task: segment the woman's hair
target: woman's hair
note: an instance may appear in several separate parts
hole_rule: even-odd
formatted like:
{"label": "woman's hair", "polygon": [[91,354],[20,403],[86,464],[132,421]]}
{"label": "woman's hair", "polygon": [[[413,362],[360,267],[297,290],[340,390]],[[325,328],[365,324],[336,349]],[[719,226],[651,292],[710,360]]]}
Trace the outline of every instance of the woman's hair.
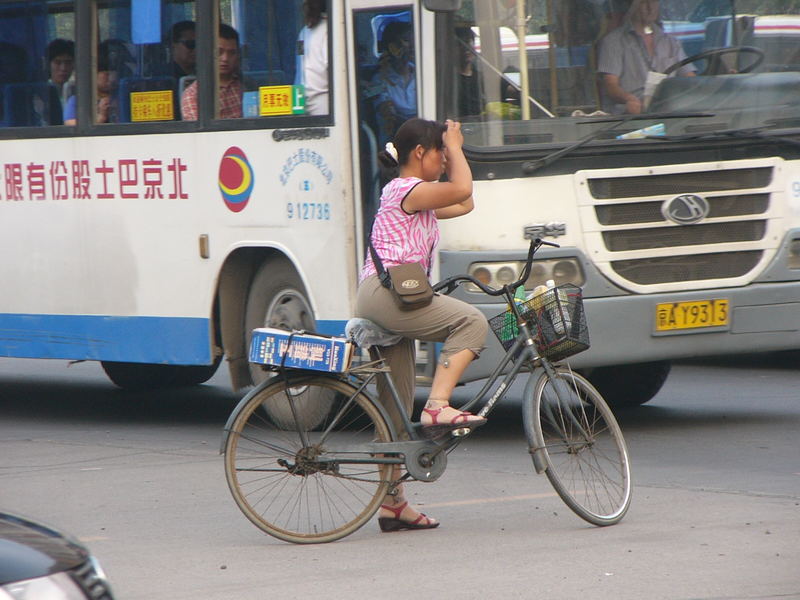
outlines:
{"label": "woman's hair", "polygon": [[400,166],[407,164],[411,152],[415,149],[417,145],[421,145],[425,150],[436,149],[441,150],[444,145],[442,137],[447,128],[444,123],[416,118],[411,118],[403,123],[396,132],[392,142],[397,154],[397,160],[385,149],[378,152],[378,160],[384,176],[392,178],[396,177]]}

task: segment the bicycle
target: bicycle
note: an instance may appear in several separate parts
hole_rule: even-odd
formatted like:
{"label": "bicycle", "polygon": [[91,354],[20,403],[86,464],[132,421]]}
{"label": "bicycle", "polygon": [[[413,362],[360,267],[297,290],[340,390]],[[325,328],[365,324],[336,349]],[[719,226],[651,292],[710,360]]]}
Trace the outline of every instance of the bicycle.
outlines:
{"label": "bicycle", "polygon": [[[475,428],[432,428],[413,423],[403,407],[389,371],[378,352],[377,358],[339,373],[273,368],[277,373],[247,394],[233,411],[225,427],[222,444],[227,482],[238,507],[253,524],[272,536],[294,543],[328,543],[353,533],[373,517],[387,493],[405,480],[434,481],[445,471],[448,453],[474,432]],[[518,281],[494,290],[469,275],[452,276],[433,287],[448,294],[467,281],[487,294],[506,298],[507,310],[488,321],[507,352],[479,392],[460,409],[469,410],[482,403],[478,416],[486,417],[504,396],[520,372],[530,371],[523,398],[523,423],[536,473],[545,473],[561,499],[580,517],[597,526],[617,524],[631,505],[631,481],[628,454],[622,433],[607,403],[585,378],[566,367],[552,364],[589,347],[580,288],[564,284],[520,303],[514,293],[528,278],[535,252],[544,244],[558,246],[538,239],[531,241],[525,266]],[[379,377],[384,377],[403,422],[404,440],[388,418],[385,409],[368,388]],[[300,411],[305,402],[326,407],[324,417]],[[390,479],[396,466],[405,466],[406,472],[395,480]]]}

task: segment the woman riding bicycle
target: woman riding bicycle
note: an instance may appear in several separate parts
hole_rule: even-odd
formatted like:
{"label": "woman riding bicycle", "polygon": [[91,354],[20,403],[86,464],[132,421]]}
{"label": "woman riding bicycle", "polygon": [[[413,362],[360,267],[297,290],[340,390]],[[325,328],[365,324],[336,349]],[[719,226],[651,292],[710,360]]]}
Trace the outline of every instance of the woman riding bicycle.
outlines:
{"label": "woman riding bicycle", "polygon": [[[462,150],[463,138],[459,123],[448,120],[445,124],[414,118],[405,122],[378,156],[381,166],[392,172],[393,179],[383,188],[380,206],[373,225],[371,243],[384,267],[417,262],[429,273],[434,249],[439,239],[438,220],[456,217],[469,213],[474,208],[471,171]],[[488,328],[486,318],[473,306],[449,296],[435,295],[429,305],[413,310],[402,310],[396,305],[391,292],[381,284],[369,252],[361,273],[355,314],[404,337],[398,344],[380,348],[409,415],[413,410],[415,379],[415,339],[443,343],[428,399],[420,419],[422,426],[452,426],[471,427],[484,423],[485,419],[453,408],[449,404],[451,394],[463,372],[483,349]],[[379,512],[381,530],[422,529],[437,527],[439,522],[422,514],[410,507],[404,497],[402,486],[397,486],[395,495],[387,497]],[[394,422],[397,431],[403,431],[402,421],[385,386],[380,384],[379,396]],[[444,172],[448,175],[446,183],[438,181]]]}

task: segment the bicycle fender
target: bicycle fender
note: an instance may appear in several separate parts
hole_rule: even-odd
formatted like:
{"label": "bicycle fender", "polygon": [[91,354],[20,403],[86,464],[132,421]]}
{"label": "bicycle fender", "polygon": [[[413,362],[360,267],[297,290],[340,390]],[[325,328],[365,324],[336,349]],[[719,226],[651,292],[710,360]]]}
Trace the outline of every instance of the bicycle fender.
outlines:
{"label": "bicycle fender", "polygon": [[256,386],[241,399],[229,416],[223,429],[222,439],[219,453],[224,454],[225,449],[230,432],[230,429],[234,421],[252,396],[259,393],[270,384],[274,383],[275,379],[273,378],[268,378]]}
{"label": "bicycle fender", "polygon": [[535,439],[538,437],[533,426],[535,415],[535,393],[539,380],[547,373],[542,373],[539,378],[529,377],[524,390],[523,399],[523,417],[529,450],[537,474],[542,474],[547,468],[547,464],[541,453],[537,448],[541,448],[545,445],[543,439]]}
{"label": "bicycle fender", "polygon": [[[223,433],[219,453],[224,454],[232,425],[235,420],[253,396],[259,393],[268,386],[273,384],[277,381],[274,376],[262,382],[245,395],[238,403],[229,416],[223,429]],[[373,404],[380,414],[387,426],[392,440],[398,439],[394,425],[382,403],[373,399],[370,395],[365,392],[363,394],[373,400]],[[354,386],[352,382],[342,378],[339,378],[349,385]]]}

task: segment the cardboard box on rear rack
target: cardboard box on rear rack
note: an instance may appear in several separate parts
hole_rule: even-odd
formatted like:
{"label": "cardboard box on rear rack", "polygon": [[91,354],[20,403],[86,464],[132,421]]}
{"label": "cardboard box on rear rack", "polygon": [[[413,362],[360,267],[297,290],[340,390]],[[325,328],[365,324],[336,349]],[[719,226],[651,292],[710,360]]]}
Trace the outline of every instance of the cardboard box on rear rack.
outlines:
{"label": "cardboard box on rear rack", "polygon": [[294,332],[272,328],[259,328],[253,330],[249,360],[253,363],[278,366],[282,365],[287,368],[305,369],[329,372],[343,372],[349,368],[353,352],[353,344],[345,338],[333,337],[304,332]]}

